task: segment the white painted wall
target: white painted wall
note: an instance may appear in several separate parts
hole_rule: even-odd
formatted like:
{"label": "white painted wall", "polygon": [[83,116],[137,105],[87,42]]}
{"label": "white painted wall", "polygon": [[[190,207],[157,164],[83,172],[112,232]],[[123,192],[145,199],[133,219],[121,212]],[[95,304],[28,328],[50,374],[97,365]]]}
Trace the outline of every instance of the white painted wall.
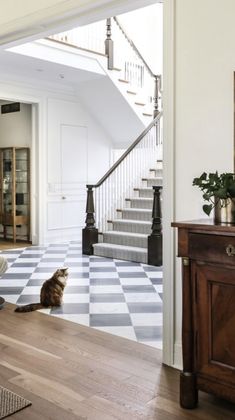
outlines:
{"label": "white painted wall", "polygon": [[[11,113],[3,114],[0,113],[0,147],[18,147],[16,146],[25,147],[31,147],[32,134],[31,111],[31,104],[24,104],[20,103],[20,111]],[[0,106],[8,102],[4,101],[0,101]]]}
{"label": "white painted wall", "polygon": [[133,41],[147,63],[155,74],[162,74],[163,44],[163,3],[155,3],[155,4],[123,14],[118,17],[126,32]]}
{"label": "white painted wall", "polygon": [[[53,84],[50,90],[29,86],[26,81],[16,82],[4,80],[0,85],[0,98],[12,101],[19,101],[37,104],[38,112],[34,109],[33,113],[35,122],[38,127],[38,131],[33,129],[31,158],[32,168],[31,172],[32,226],[32,237],[33,243],[47,243],[53,241],[64,241],[74,239],[79,240],[81,236],[81,229],[84,225],[85,215],[85,202],[86,198],[85,181],[95,184],[109,167],[112,144],[100,126],[91,117],[79,102],[77,96],[70,93],[59,92],[57,88],[53,91]],[[55,230],[48,223],[48,204],[52,201],[62,204],[61,197],[61,189],[57,190],[52,186],[61,182],[60,170],[61,158],[61,129],[62,125],[85,127],[87,135],[87,148],[88,164],[85,175],[82,180],[83,188],[78,194],[68,193],[70,204],[68,211],[72,209],[72,201],[76,202],[75,211],[77,215],[77,226],[67,226],[62,230],[59,225]],[[17,134],[17,125],[12,132],[13,139]],[[57,206],[58,212],[65,210]],[[69,151],[77,154],[78,149]]]}
{"label": "white painted wall", "polygon": [[[210,0],[176,0],[175,27],[175,66],[174,70],[175,78],[175,131],[174,136],[175,158],[175,220],[179,221],[184,220],[196,219],[203,216],[201,208],[202,201],[200,192],[196,187],[192,187],[192,179],[205,171],[233,171],[233,146],[234,108],[233,97],[234,93],[233,80],[235,68],[235,27],[234,23],[235,9],[235,0],[225,0],[221,2]],[[175,286],[175,349],[180,346],[181,340],[181,279],[179,261],[177,263]],[[170,117],[166,124],[172,124],[173,118],[169,113],[164,118]],[[173,90],[169,92],[168,101],[173,93]],[[173,2],[167,0],[168,5]],[[179,364],[179,359],[174,361]]]}

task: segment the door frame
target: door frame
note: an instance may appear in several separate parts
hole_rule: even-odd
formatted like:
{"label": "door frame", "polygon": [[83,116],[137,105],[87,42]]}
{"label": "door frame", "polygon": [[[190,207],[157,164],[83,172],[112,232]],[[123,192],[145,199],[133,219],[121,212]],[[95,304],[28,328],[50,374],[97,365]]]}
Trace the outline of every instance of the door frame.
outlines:
{"label": "door frame", "polygon": [[[163,0],[163,65],[164,87],[163,99],[164,105],[164,119],[163,128],[165,141],[163,147],[164,166],[163,171],[163,235],[164,239],[163,252],[164,265],[163,272],[164,307],[163,316],[163,364],[180,367],[181,343],[175,344],[175,325],[176,315],[175,292],[175,235],[171,227],[171,223],[175,218],[175,147],[174,143],[175,133],[175,22],[175,0]],[[47,156],[46,142],[47,134],[47,99],[24,95],[23,91],[16,94],[12,92],[12,86],[7,89],[4,95],[4,89],[0,88],[0,98],[7,100],[24,102],[32,104],[32,151],[31,157],[32,167],[35,168],[32,172],[32,188],[31,192],[32,208],[32,223],[33,243],[44,243],[44,231],[43,229],[45,218],[46,186],[46,167],[42,168],[41,163],[45,162],[45,156]],[[108,4],[106,9],[107,15],[110,11]],[[43,36],[43,33],[39,33],[38,36]]]}
{"label": "door frame", "polygon": [[3,90],[1,86],[0,91],[0,99],[8,101],[25,103],[31,105],[31,136],[30,159],[30,196],[31,201],[30,212],[30,222],[31,224],[30,229],[32,244],[42,244],[44,239],[43,220],[45,220],[43,213],[44,206],[42,206],[45,189],[45,174],[46,170],[42,171],[39,171],[40,162],[45,161],[44,155],[45,151],[45,123],[42,113],[43,108],[41,99],[37,98],[34,96],[26,95],[22,92],[12,93],[10,89]]}

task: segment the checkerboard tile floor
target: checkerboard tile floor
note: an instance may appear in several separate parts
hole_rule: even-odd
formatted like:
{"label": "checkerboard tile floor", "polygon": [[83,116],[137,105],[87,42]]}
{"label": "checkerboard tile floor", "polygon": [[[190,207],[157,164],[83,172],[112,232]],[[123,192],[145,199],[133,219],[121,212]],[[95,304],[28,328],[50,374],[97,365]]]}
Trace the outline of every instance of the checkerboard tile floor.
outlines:
{"label": "checkerboard tile floor", "polygon": [[75,242],[65,244],[53,244],[44,247],[34,246],[11,250],[5,250],[0,253],[8,259],[9,267],[0,279],[0,296],[4,297],[6,301],[18,304],[26,304],[39,301],[40,288],[43,282],[50,277],[57,268],[64,266],[69,267],[69,276],[64,295],[64,303],[60,308],[44,309],[40,312],[68,320],[159,348],[162,346],[162,267],[155,267],[142,264],[100,257],[82,255],[81,243]]}

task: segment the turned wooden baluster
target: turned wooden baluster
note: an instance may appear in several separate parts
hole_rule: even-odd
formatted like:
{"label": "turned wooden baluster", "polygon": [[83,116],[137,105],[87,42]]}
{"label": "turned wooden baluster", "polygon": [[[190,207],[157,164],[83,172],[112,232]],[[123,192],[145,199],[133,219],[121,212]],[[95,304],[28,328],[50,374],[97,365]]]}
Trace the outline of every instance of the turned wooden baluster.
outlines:
{"label": "turned wooden baluster", "polygon": [[153,206],[152,215],[153,220],[152,225],[152,233],[148,237],[148,264],[156,266],[162,266],[162,235],[161,212],[161,205],[160,194],[163,186],[153,186],[154,194]]}
{"label": "turned wooden baluster", "polygon": [[108,68],[109,70],[113,70],[113,41],[111,38],[111,18],[107,18],[109,19],[106,19],[106,31],[105,50],[105,54],[107,55],[108,61]]}
{"label": "turned wooden baluster", "polygon": [[87,197],[86,212],[87,214],[85,222],[86,224],[85,228],[82,231],[82,250],[83,254],[89,255],[93,255],[93,244],[97,243],[98,241],[98,229],[96,229],[95,224],[94,211],[95,211],[94,207],[93,190],[93,186],[91,185],[87,185]]}
{"label": "turned wooden baluster", "polygon": [[159,101],[160,83],[160,76],[158,75],[154,75],[154,79],[155,83],[154,88],[153,105],[154,103],[153,116],[154,118],[158,115],[159,111]]}

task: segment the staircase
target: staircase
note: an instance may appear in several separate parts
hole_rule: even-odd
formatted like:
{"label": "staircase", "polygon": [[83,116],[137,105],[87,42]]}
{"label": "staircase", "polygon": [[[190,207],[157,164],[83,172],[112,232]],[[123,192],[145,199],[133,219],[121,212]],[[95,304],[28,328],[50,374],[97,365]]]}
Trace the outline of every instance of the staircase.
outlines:
{"label": "staircase", "polygon": [[[86,225],[82,232],[83,242],[83,254],[101,256],[161,266],[162,264],[161,206],[160,193],[162,186],[162,131],[161,127],[162,113],[158,112],[157,116],[107,172],[96,184],[87,185]],[[146,176],[141,178],[141,172]]]}
{"label": "staircase", "polygon": [[126,206],[121,209],[117,209],[117,218],[109,221],[110,229],[103,233],[101,240],[102,241],[93,245],[94,251],[94,255],[143,263],[147,264],[148,260],[147,244],[148,236],[151,232],[153,201],[153,190],[152,186],[162,186],[162,161],[158,160],[157,163],[156,169],[150,169],[148,177],[141,180],[142,185],[138,188],[133,188],[133,198],[125,198]]}

